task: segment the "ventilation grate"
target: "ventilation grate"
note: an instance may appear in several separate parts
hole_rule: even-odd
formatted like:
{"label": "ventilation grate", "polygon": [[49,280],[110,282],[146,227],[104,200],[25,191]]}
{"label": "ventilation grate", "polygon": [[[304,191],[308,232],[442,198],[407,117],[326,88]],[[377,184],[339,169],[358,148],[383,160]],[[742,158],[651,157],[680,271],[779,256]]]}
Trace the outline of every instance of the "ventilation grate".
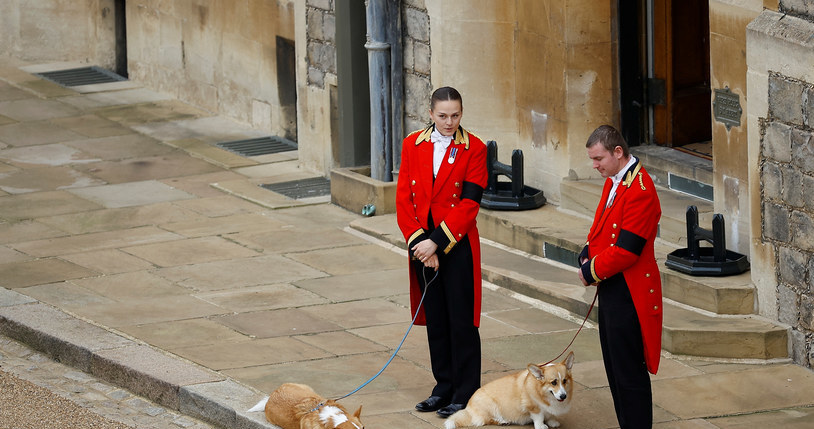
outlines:
{"label": "ventilation grate", "polygon": [[278,136],[267,136],[258,138],[225,142],[217,143],[217,146],[242,156],[248,157],[264,155],[297,150],[297,143]]}
{"label": "ventilation grate", "polygon": [[330,180],[321,177],[312,178],[294,181],[276,183],[272,184],[263,184],[261,187],[286,196],[293,199],[300,199],[330,195]]}
{"label": "ventilation grate", "polygon": [[95,66],[89,67],[38,73],[36,75],[56,83],[62,86],[67,87],[96,84],[108,83],[126,81],[127,79],[112,72]]}

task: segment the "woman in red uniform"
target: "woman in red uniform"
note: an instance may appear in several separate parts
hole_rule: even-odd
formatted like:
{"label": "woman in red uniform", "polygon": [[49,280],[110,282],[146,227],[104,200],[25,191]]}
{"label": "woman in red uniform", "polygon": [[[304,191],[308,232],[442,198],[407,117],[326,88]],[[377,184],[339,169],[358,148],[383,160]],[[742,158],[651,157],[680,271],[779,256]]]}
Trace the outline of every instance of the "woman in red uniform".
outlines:
{"label": "woman in red uniform", "polygon": [[481,292],[480,247],[476,219],[483,191],[487,183],[486,146],[480,139],[460,126],[463,108],[461,94],[452,87],[442,87],[432,94],[430,112],[433,124],[425,129],[413,132],[404,139],[397,189],[397,213],[398,223],[409,248],[411,309],[414,315],[425,286],[424,282],[431,280],[437,271],[438,276],[430,285],[416,323],[426,325],[433,373],[436,383],[429,397],[415,406],[418,411],[435,411],[444,418],[463,408],[480,384],[481,354],[479,332]]}

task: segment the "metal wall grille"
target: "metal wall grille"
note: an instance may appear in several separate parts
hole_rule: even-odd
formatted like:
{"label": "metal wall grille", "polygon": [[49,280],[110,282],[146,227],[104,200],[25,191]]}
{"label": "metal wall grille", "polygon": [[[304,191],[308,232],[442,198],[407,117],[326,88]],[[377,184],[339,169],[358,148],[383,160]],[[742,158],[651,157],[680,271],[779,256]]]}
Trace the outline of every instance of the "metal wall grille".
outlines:
{"label": "metal wall grille", "polygon": [[263,184],[261,187],[286,196],[293,199],[300,199],[312,197],[316,197],[330,195],[330,180],[321,177],[312,178],[294,181],[276,183],[272,184]]}
{"label": "metal wall grille", "polygon": [[95,66],[79,68],[65,70],[37,73],[35,75],[54,82],[62,86],[67,87],[95,84],[118,82],[127,80],[127,79],[112,72]]}
{"label": "metal wall grille", "polygon": [[217,146],[242,156],[249,157],[283,152],[297,150],[297,143],[278,136],[269,136],[258,138],[217,143]]}

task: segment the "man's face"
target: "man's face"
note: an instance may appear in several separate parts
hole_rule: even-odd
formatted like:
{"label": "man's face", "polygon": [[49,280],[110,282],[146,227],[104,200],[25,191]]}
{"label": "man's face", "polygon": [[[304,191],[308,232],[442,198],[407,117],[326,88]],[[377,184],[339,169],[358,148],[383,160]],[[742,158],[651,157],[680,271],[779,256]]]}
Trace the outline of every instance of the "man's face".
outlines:
{"label": "man's face", "polygon": [[601,175],[604,178],[612,177],[620,171],[626,163],[626,159],[623,163],[623,151],[620,146],[616,146],[612,152],[608,151],[600,141],[587,148],[587,152],[590,159],[592,160],[593,166]]}

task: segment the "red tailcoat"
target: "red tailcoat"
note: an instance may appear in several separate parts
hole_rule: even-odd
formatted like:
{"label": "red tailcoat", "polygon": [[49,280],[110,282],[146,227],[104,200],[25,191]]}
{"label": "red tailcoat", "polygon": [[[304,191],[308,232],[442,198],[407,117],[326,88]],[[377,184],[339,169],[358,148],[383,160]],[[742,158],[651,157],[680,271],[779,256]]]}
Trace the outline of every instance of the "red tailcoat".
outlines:
{"label": "red tailcoat", "polygon": [[645,355],[648,371],[655,374],[658,369],[660,358],[663,312],[660,272],[654,254],[654,243],[661,214],[660,203],[652,180],[640,162],[636,161],[617,188],[612,206],[605,208],[612,185],[610,177],[606,180],[601,200],[596,212],[586,245],[581,255],[591,260],[582,267],[583,275],[587,281],[597,282],[600,289],[603,281],[618,273],[622,273],[631,295],[641,328]]}
{"label": "red tailcoat", "polygon": [[[486,145],[478,138],[460,126],[446,152],[437,175],[433,181],[433,144],[430,139],[433,129],[432,125],[425,129],[413,132],[404,139],[397,188],[396,202],[398,223],[409,248],[426,238],[431,238],[437,245],[439,254],[449,253],[462,237],[468,239],[471,245],[474,273],[474,325],[479,327],[481,308],[481,289],[482,285],[479,236],[476,224],[476,219],[483,190],[487,183]],[[409,269],[411,310],[414,317],[421,295],[418,280],[413,269]],[[427,324],[422,308],[415,322],[421,326]],[[429,235],[428,217],[431,212],[436,229]]]}

